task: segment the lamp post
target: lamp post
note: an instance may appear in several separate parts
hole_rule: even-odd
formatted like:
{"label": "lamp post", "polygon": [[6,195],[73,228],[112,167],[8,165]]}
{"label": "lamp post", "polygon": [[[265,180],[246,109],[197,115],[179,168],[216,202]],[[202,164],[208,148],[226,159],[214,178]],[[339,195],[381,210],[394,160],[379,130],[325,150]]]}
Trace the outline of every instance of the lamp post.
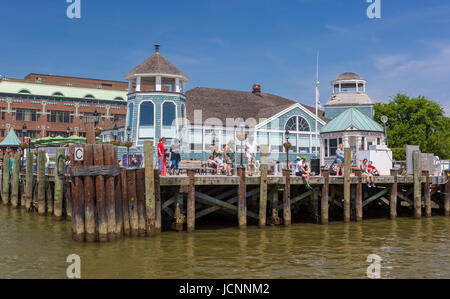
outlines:
{"label": "lamp post", "polygon": [[388,145],[387,130],[386,124],[388,121],[388,117],[385,115],[384,114],[381,118],[381,122],[382,121],[384,125],[385,137],[385,142],[386,146]]}
{"label": "lamp post", "polygon": [[66,137],[70,137],[70,129],[71,128],[67,127],[66,132]]}
{"label": "lamp post", "polygon": [[131,127],[129,126],[128,125],[126,130],[127,132],[127,167],[129,167],[129,151],[131,140],[130,141],[131,133]]}
{"label": "lamp post", "polygon": [[216,151],[216,134],[214,129],[213,128],[212,137],[212,146],[213,156],[215,155]]}
{"label": "lamp post", "polygon": [[289,169],[289,158],[288,156],[290,147],[291,147],[289,142],[290,134],[289,130],[286,130],[285,135],[286,142],[285,142],[284,146],[286,150],[286,169]]}
{"label": "lamp post", "polygon": [[98,125],[100,116],[98,112],[97,111],[96,109],[93,115],[94,125],[96,128],[97,126]]}
{"label": "lamp post", "polygon": [[118,128],[116,123],[113,129],[114,142],[115,141],[117,141],[118,132]]}
{"label": "lamp post", "polygon": [[243,168],[243,142],[246,138],[245,127],[245,122],[244,118],[241,118],[241,120],[239,124],[240,131],[237,135],[238,140],[241,142],[241,155],[240,153],[241,159],[240,164],[240,168]]}

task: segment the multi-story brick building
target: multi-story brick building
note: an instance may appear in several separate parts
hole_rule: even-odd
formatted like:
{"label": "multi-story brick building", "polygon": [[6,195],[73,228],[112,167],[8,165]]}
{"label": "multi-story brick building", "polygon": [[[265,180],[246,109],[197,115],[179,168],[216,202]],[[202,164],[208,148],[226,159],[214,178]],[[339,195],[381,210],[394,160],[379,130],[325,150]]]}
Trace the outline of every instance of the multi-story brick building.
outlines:
{"label": "multi-story brick building", "polygon": [[84,122],[97,111],[100,116],[100,126],[107,126],[112,122],[125,118],[127,110],[126,102],[128,86],[128,82],[59,76],[31,73],[23,79],[0,77],[0,141],[5,138],[9,130],[13,128],[18,136],[22,138],[22,129],[25,124],[28,130],[25,137],[38,138],[52,136],[63,136],[72,135],[85,136]]}

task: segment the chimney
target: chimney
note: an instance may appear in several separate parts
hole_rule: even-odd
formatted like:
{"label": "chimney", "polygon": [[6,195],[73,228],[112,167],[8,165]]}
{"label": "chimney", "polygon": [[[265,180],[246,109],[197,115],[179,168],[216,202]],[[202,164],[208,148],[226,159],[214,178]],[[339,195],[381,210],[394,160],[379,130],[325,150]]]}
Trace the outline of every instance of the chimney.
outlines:
{"label": "chimney", "polygon": [[261,86],[258,84],[254,84],[253,86],[253,90],[252,92],[253,94],[261,96]]}
{"label": "chimney", "polygon": [[157,44],[153,45],[155,46],[155,53],[159,53],[160,45],[161,44]]}

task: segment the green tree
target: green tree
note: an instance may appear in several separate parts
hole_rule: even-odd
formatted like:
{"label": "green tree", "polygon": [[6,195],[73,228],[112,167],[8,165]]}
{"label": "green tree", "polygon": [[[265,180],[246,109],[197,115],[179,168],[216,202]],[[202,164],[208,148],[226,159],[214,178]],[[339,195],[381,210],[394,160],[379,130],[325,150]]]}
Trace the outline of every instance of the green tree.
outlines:
{"label": "green tree", "polygon": [[382,125],[381,116],[386,115],[389,119],[387,124],[388,138],[388,144],[390,148],[404,148],[408,145],[419,145],[422,152],[429,153],[433,153],[443,159],[450,159],[450,118],[445,116],[444,112],[439,104],[422,96],[411,98],[404,94],[398,94],[387,104],[381,103],[375,104],[375,120]]}

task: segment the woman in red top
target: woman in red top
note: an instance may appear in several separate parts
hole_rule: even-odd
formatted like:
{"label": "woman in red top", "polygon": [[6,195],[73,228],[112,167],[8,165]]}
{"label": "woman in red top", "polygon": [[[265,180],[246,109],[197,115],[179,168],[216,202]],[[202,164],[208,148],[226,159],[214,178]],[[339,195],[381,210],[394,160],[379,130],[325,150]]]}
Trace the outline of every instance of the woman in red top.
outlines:
{"label": "woman in red top", "polygon": [[161,176],[166,176],[166,163],[165,152],[164,143],[166,142],[166,138],[164,137],[162,137],[159,141],[157,148],[158,160],[159,167],[159,171]]}

